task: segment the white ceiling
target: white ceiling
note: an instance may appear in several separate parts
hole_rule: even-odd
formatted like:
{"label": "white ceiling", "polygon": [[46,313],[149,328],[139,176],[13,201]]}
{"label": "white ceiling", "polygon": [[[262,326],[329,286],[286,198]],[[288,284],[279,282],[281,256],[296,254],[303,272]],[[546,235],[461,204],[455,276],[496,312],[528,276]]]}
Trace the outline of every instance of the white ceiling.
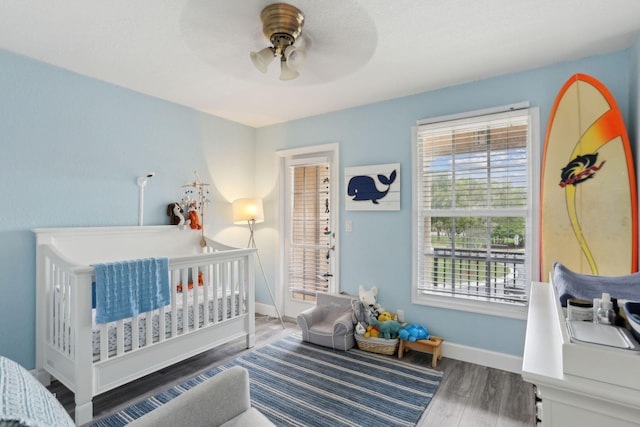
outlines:
{"label": "white ceiling", "polygon": [[0,5],[0,48],[43,61],[85,75],[254,127],[269,125],[503,74],[575,59],[628,47],[640,28],[640,0],[289,0],[305,14],[304,39],[309,58],[297,80],[279,81],[275,60],[266,75],[258,72],[249,60],[249,53],[267,46],[259,16],[263,7],[276,1],[262,0],[1,0]]}

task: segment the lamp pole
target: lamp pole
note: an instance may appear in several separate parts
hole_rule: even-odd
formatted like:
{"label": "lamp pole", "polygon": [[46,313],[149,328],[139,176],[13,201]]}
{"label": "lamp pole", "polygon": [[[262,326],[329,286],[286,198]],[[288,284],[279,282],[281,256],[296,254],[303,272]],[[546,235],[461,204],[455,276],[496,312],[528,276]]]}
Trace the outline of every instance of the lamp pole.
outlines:
{"label": "lamp pole", "polygon": [[254,235],[254,231],[256,220],[254,219],[248,219],[247,222],[249,227],[250,233],[248,247],[256,249],[256,254],[258,261],[265,283],[267,289],[276,311],[278,317],[284,330],[286,328],[283,319],[270,287],[265,271],[262,264],[258,249],[256,245]]}

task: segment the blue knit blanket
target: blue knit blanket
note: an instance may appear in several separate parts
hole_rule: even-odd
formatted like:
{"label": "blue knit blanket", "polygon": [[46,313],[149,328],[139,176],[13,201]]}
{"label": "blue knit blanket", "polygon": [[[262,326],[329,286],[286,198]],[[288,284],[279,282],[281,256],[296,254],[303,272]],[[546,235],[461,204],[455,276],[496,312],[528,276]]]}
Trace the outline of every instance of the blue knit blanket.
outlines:
{"label": "blue knit blanket", "polygon": [[96,306],[96,323],[101,324],[135,316],[139,314],[157,309],[170,304],[170,290],[169,281],[168,258],[146,258],[144,259],[98,264],[94,265],[96,276],[95,286]]}

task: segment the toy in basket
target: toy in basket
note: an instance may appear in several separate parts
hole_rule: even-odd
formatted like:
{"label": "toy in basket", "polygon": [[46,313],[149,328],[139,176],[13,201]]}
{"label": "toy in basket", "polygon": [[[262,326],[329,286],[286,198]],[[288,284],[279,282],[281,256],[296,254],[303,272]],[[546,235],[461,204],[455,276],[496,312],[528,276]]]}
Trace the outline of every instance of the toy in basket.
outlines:
{"label": "toy in basket", "polygon": [[355,337],[358,348],[366,351],[388,355],[392,355],[396,353],[399,344],[398,331],[402,328],[402,324],[393,319],[393,316],[388,312],[381,312],[377,320],[374,316],[369,319],[369,325],[367,328],[367,332],[363,335],[356,333]]}

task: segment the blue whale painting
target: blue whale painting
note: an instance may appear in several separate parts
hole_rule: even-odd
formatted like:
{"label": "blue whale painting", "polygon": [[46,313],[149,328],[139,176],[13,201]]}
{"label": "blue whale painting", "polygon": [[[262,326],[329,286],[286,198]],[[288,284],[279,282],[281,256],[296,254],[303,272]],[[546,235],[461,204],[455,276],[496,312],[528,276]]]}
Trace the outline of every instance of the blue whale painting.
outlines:
{"label": "blue whale painting", "polygon": [[386,191],[378,191],[375,180],[371,177],[366,175],[353,176],[349,181],[348,188],[348,195],[353,197],[353,201],[366,201],[370,200],[373,204],[379,204],[378,200],[379,200],[385,197],[396,178],[397,173],[395,169],[388,178],[382,174],[378,174],[377,177],[380,183],[387,186]]}

